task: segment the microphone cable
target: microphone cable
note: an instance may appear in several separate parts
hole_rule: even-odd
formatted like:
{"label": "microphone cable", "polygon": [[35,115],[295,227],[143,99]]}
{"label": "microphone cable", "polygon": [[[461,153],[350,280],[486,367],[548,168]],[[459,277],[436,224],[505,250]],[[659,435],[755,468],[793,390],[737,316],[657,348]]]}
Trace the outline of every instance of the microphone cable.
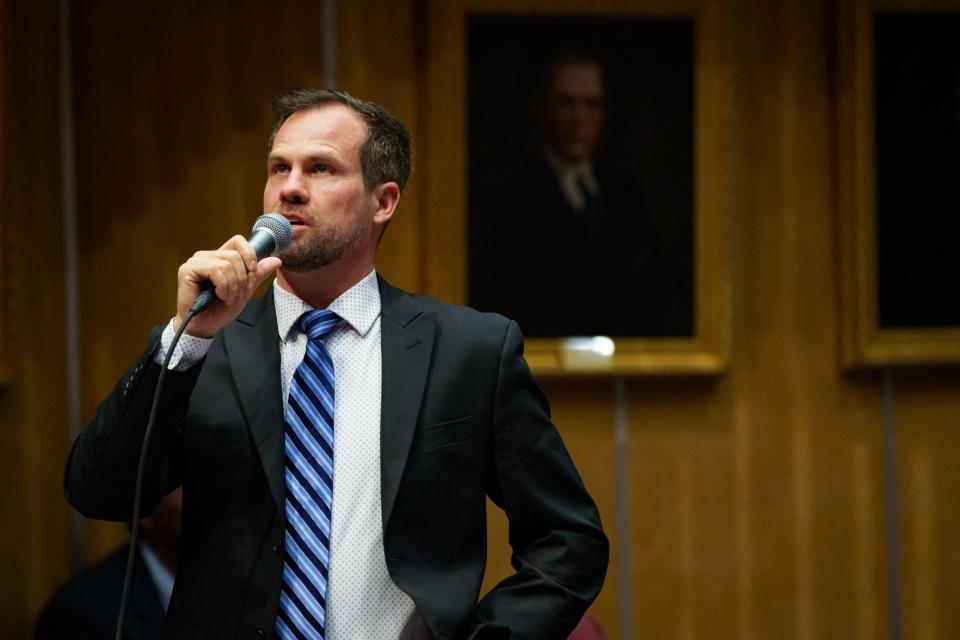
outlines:
{"label": "microphone cable", "polygon": [[[165,355],[154,393],[137,467],[135,490],[131,528],[131,538],[121,595],[115,640],[122,640],[123,623],[139,536],[139,524],[141,511],[143,478],[145,471],[145,461],[159,405],[159,400],[172,355],[185,329],[194,317],[219,300],[215,296],[213,283],[206,281],[180,327],[176,332],[169,348]],[[293,240],[293,230],[288,220],[278,213],[273,212],[260,215],[253,225],[252,234],[248,241],[259,259],[263,257],[275,255],[287,247]]]}
{"label": "microphone cable", "polygon": [[122,635],[125,612],[127,606],[132,575],[139,536],[139,524],[142,505],[142,488],[145,469],[146,456],[154,427],[159,405],[159,400],[172,355],[185,329],[192,319],[200,312],[199,305],[195,302],[177,331],[163,360],[162,367],[158,377],[151,408],[145,431],[137,468],[131,530],[131,536],[122,590],[116,630],[115,640],[122,640]]}

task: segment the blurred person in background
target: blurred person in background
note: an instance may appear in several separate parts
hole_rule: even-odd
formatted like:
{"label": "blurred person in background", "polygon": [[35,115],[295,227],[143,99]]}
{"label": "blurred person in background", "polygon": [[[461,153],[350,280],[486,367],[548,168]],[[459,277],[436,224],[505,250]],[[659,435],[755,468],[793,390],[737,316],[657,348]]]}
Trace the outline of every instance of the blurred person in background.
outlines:
{"label": "blurred person in background", "polygon": [[[180,524],[182,491],[178,489],[162,499],[154,513],[140,521],[139,543],[134,564],[123,637],[129,640],[160,640],[162,623],[172,591],[181,547]],[[124,545],[102,561],[71,579],[54,594],[38,617],[35,640],[110,640],[114,638],[129,547]]]}

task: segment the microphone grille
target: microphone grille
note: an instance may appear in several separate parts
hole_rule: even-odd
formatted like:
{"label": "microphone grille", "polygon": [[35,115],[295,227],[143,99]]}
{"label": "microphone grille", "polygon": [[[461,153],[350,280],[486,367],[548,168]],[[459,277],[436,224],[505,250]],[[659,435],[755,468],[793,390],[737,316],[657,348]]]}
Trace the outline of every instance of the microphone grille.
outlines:
{"label": "microphone grille", "polygon": [[284,249],[291,243],[293,233],[292,228],[288,220],[284,217],[276,213],[266,213],[257,218],[253,226],[252,231],[264,230],[272,234],[276,242],[273,254],[278,253]]}

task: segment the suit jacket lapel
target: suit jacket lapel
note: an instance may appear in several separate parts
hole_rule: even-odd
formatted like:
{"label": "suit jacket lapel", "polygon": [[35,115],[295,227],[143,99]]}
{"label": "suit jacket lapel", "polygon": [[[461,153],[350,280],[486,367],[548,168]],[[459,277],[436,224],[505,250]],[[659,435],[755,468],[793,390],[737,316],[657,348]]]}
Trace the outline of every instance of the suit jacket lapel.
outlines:
{"label": "suit jacket lapel", "polygon": [[426,309],[407,294],[391,286],[381,278],[379,282],[382,312],[381,333],[382,374],[381,441],[381,491],[383,526],[386,531],[404,470],[418,417],[425,387],[433,346],[435,330],[435,317],[432,310]]}
{"label": "suit jacket lapel", "polygon": [[266,295],[248,304],[236,321],[226,326],[223,333],[226,352],[243,411],[257,448],[270,489],[278,509],[282,514],[285,497],[284,474],[284,460],[283,407],[280,374],[280,360],[279,341],[272,286]]}
{"label": "suit jacket lapel", "polygon": [[[425,309],[410,296],[379,279],[382,310],[381,334],[382,346],[381,469],[381,496],[384,527],[388,523],[407,459],[421,405],[434,342],[435,318],[432,310]],[[271,288],[265,296],[249,304],[237,320],[224,328],[224,343],[232,374],[238,389],[242,409],[254,439],[267,480],[278,509],[282,512],[285,499],[283,437],[283,406],[281,397],[279,340]]]}

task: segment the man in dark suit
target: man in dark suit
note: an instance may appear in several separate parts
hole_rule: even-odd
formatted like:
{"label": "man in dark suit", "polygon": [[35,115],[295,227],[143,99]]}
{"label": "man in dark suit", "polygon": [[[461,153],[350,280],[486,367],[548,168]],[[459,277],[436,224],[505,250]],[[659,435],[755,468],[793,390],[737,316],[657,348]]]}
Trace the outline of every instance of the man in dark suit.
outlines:
{"label": "man in dark suit", "polygon": [[[180,526],[181,494],[179,490],[163,497],[154,513],[140,521],[139,547],[134,556],[134,566],[123,635],[124,640],[160,640],[163,617],[168,605],[180,550]],[[129,547],[125,546],[69,581],[56,592],[41,612],[36,625],[35,640],[112,640],[115,636],[123,582],[127,564]]]}
{"label": "man in dark suit", "polygon": [[472,191],[470,301],[480,309],[495,310],[516,319],[530,336],[545,337],[584,335],[640,336],[684,334],[686,327],[677,326],[666,303],[672,298],[665,289],[677,287],[657,252],[665,250],[654,225],[649,222],[640,181],[599,153],[607,121],[607,92],[605,76],[598,58],[574,49],[557,54],[545,64],[534,103],[536,147],[502,160],[490,184],[479,184]]}
{"label": "man in dark suit", "polygon": [[[129,518],[137,456],[164,353],[172,357],[146,468],[144,498],[147,509],[173,487],[183,484],[183,555],[165,627],[165,638],[198,638],[563,638],[572,630],[602,585],[609,550],[597,513],[549,417],[549,410],[522,357],[522,338],[515,322],[396,290],[374,272],[376,246],[397,205],[410,170],[409,138],[401,123],[380,107],[340,92],[296,90],[278,97],[263,210],[280,212],[293,224],[294,242],[278,256],[258,260],[246,240],[237,235],[217,250],[198,252],[178,270],[178,313],[122,378],[73,447],[65,476],[68,500],[87,516],[110,519]],[[486,554],[485,509],[487,495],[508,514],[515,573],[478,600]],[[222,303],[195,317],[176,349],[170,341],[206,280]],[[265,297],[250,301],[256,286],[276,272],[276,279]]]}

